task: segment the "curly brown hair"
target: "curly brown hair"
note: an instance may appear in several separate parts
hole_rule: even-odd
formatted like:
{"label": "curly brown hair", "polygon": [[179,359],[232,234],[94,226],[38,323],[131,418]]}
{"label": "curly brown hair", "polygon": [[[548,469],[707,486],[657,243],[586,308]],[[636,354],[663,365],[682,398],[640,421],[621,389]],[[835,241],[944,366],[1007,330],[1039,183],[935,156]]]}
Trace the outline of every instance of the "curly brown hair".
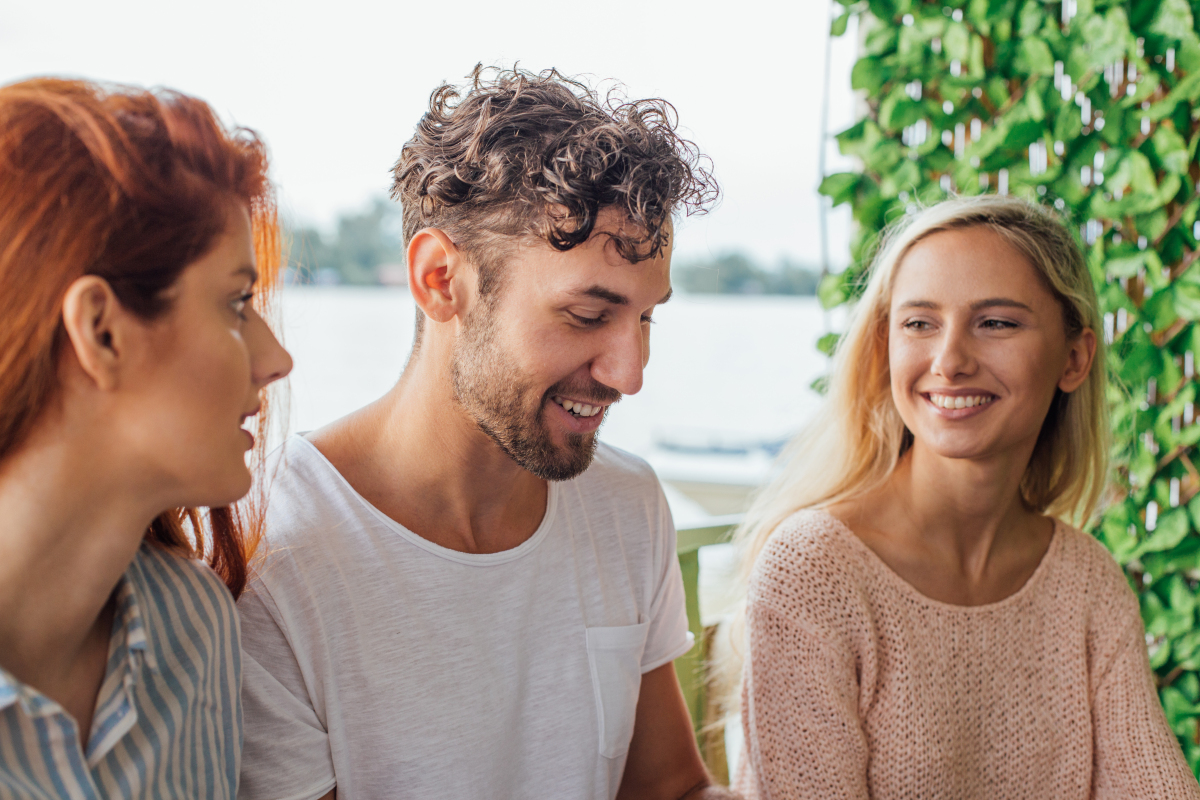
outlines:
{"label": "curly brown hair", "polygon": [[402,202],[404,245],[422,228],[435,227],[444,231],[479,271],[479,292],[486,297],[498,287],[502,265],[517,239],[536,236],[562,252],[588,241],[602,209],[613,207],[624,213],[631,226],[610,235],[619,253],[632,263],[658,256],[669,243],[671,214],[681,209],[688,215],[705,212],[719,194],[707,160],[693,143],[678,136],[676,109],[662,99],[626,101],[612,91],[602,98],[585,84],[551,69],[536,74],[516,68],[510,70],[475,66],[465,93],[446,83],[431,94],[430,105],[393,169],[392,199]]}

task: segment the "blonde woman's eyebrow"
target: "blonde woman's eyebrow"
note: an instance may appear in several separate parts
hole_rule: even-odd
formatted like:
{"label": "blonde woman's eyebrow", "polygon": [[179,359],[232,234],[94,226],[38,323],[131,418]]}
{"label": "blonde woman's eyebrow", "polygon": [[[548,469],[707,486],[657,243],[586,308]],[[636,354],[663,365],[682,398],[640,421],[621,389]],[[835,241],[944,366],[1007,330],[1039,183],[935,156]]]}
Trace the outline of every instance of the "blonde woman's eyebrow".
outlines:
{"label": "blonde woman's eyebrow", "polygon": [[[970,307],[973,312],[988,308],[1017,308],[1032,312],[1033,308],[1022,302],[1009,298],[988,298],[971,303]],[[927,300],[911,300],[901,303],[897,310],[916,309],[940,310],[941,305],[935,302]]]}
{"label": "blonde woman's eyebrow", "polygon": [[981,300],[971,304],[971,308],[976,311],[988,308],[1017,308],[1032,312],[1033,308],[1022,302],[1009,298],[988,298],[990,299]]}

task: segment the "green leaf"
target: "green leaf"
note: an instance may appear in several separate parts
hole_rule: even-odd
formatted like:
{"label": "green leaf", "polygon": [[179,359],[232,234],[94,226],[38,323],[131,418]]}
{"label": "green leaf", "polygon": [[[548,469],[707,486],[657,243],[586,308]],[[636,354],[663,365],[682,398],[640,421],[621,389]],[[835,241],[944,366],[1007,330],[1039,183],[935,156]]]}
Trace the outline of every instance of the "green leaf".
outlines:
{"label": "green leaf", "polygon": [[1200,320],[1200,287],[1192,283],[1178,282],[1169,289],[1172,296],[1176,313],[1185,320],[1194,321]]}
{"label": "green leaf", "polygon": [[1041,94],[1036,85],[1030,87],[1025,96],[1024,102],[1031,119],[1040,122],[1044,120],[1045,116],[1045,108]]}
{"label": "green leaf", "polygon": [[864,57],[856,62],[851,72],[851,87],[856,90],[864,90],[870,95],[876,94],[882,87],[887,79],[887,71],[880,58]]}
{"label": "green leaf", "polygon": [[1189,520],[1184,508],[1174,508],[1161,513],[1159,517],[1157,527],[1146,540],[1141,543],[1135,553],[1135,558],[1144,553],[1157,552],[1170,549],[1178,545],[1190,530]]}
{"label": "green leaf", "polygon": [[1078,17],[1082,19],[1081,38],[1086,44],[1084,50],[1075,52],[1085,56],[1085,63],[1095,70],[1101,70],[1126,54],[1131,38],[1128,21],[1123,8],[1118,6],[1111,9],[1106,14],[1084,17],[1082,11],[1078,12]]}
{"label": "green leaf", "polygon": [[1023,39],[1033,35],[1042,28],[1046,18],[1042,5],[1036,0],[1026,0],[1021,7],[1018,17],[1018,27],[1017,36]]}
{"label": "green leaf", "polygon": [[1187,0],[1160,0],[1157,12],[1150,26],[1150,32],[1159,34],[1170,39],[1177,39],[1186,32],[1194,30],[1193,16]]}
{"label": "green leaf", "polygon": [[863,49],[868,56],[882,56],[895,49],[897,38],[897,32],[894,26],[885,23],[883,24],[875,24],[870,27],[864,39]]}
{"label": "green leaf", "polygon": [[950,23],[943,39],[943,50],[948,59],[957,60],[965,65],[970,55],[970,34],[966,26],[961,23]]}
{"label": "green leaf", "polygon": [[851,201],[862,178],[860,174],[847,172],[832,174],[823,179],[818,189],[819,193],[831,198],[835,206]]}
{"label": "green leaf", "polygon": [[851,12],[847,11],[834,19],[832,23],[830,32],[832,36],[837,37],[844,35],[847,29],[848,22],[851,16]]}
{"label": "green leaf", "polygon": [[1153,669],[1157,669],[1165,665],[1169,659],[1172,649],[1169,641],[1163,643],[1151,652],[1150,665]]}
{"label": "green leaf", "polygon": [[1200,37],[1192,30],[1180,32],[1181,40],[1176,59],[1178,68],[1189,74],[1200,68]]}
{"label": "green leaf", "polygon": [[828,309],[842,304],[850,298],[851,294],[845,280],[845,273],[832,273],[824,276],[818,286],[817,295],[823,307]]}
{"label": "green leaf", "polygon": [[1173,172],[1182,174],[1187,172],[1189,164],[1189,150],[1187,142],[1177,133],[1172,129],[1166,126],[1159,126],[1151,138],[1156,153],[1164,168]]}
{"label": "green leaf", "polygon": [[1129,256],[1108,259],[1105,263],[1105,271],[1116,277],[1133,277],[1143,270],[1152,269],[1161,269],[1161,261],[1156,253],[1151,250],[1137,252]]}
{"label": "green leaf", "polygon": [[1054,74],[1054,66],[1055,60],[1049,47],[1043,39],[1035,36],[1030,36],[1021,41],[1017,57],[1016,68],[1024,73],[1049,76]]}
{"label": "green leaf", "polygon": [[898,131],[922,118],[924,110],[921,104],[913,100],[908,96],[905,87],[897,84],[888,94],[880,104],[878,115],[879,124],[886,131]]}
{"label": "green leaf", "polygon": [[828,333],[819,338],[816,349],[827,356],[832,356],[842,335],[838,333]]}
{"label": "green leaf", "polygon": [[1178,103],[1185,102],[1194,103],[1200,96],[1200,70],[1190,74],[1181,80],[1168,94],[1165,98],[1151,105],[1147,113],[1152,121],[1160,121],[1173,113]]}

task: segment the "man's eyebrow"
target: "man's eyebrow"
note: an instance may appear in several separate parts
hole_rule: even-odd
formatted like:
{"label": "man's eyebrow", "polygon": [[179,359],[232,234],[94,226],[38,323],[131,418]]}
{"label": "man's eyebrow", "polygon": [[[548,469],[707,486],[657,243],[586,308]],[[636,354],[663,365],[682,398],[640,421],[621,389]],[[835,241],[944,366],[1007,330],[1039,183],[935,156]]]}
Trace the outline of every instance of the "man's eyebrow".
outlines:
{"label": "man's eyebrow", "polygon": [[584,296],[599,299],[614,305],[629,305],[629,299],[625,296],[596,284],[586,289],[575,292],[576,295]]}
{"label": "man's eyebrow", "polygon": [[257,271],[254,267],[247,264],[241,266],[232,273],[234,276],[243,275],[249,279],[251,283],[255,283],[259,280],[259,275]]}
{"label": "man's eyebrow", "polygon": [[[590,286],[592,287],[575,292],[576,295],[590,297],[602,300],[614,305],[625,306],[630,304],[629,298],[621,294],[598,285]],[[667,302],[673,296],[673,289],[669,289],[663,297],[655,303],[659,305]]]}

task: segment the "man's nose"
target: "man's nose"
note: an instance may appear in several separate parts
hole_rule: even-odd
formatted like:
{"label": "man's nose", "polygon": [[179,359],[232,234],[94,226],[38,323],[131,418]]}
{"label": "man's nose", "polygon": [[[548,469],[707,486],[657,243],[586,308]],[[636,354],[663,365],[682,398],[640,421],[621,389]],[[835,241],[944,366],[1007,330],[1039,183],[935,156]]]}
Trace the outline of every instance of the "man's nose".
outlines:
{"label": "man's nose", "polygon": [[592,378],[626,395],[632,395],[640,391],[643,381],[643,371],[648,358],[648,342],[640,322],[635,326],[623,326],[618,330],[614,329],[611,336],[605,338],[604,350],[593,360],[591,367]]}

